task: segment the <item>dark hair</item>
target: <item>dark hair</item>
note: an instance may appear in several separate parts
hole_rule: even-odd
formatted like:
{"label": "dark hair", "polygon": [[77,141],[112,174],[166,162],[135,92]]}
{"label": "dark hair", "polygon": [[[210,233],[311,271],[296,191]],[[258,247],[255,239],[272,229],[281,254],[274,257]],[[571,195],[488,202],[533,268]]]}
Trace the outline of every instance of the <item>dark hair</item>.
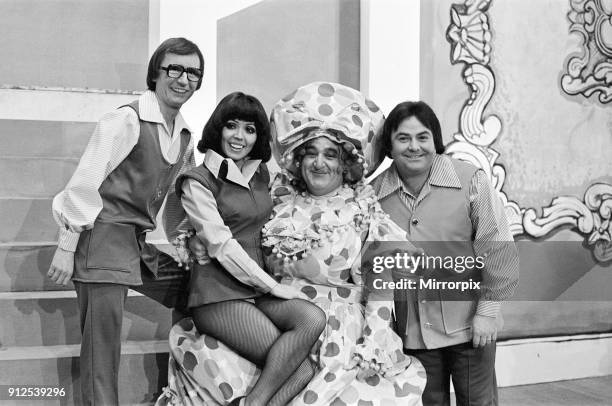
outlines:
{"label": "dark hair", "polygon": [[422,125],[432,132],[433,139],[436,153],[441,154],[446,150],[443,142],[440,123],[436,115],[429,105],[421,101],[413,102],[407,101],[399,104],[392,109],[384,123],[381,136],[382,150],[386,156],[391,157],[391,135],[401,124],[406,119],[412,117],[416,117]]}
{"label": "dark hair", "polygon": [[256,132],[256,140],[252,150],[249,155],[250,159],[260,159],[264,162],[270,161],[271,155],[271,148],[270,143],[271,139],[270,126],[266,113],[260,101],[253,96],[245,94],[241,92],[233,92],[223,98],[219,103],[204,127],[200,141],[198,143],[197,147],[200,152],[211,149],[223,156],[225,156],[221,148],[222,129],[228,121],[236,119],[255,123]]}
{"label": "dark hair", "polygon": [[[155,81],[158,77],[161,64],[166,54],[186,55],[197,54],[200,64],[200,69],[203,73],[204,67],[204,59],[200,50],[196,44],[182,37],[170,38],[162,42],[154,52],[149,61],[146,81],[148,89],[155,92],[156,87],[156,83]],[[201,88],[202,76],[197,85],[196,89]]]}

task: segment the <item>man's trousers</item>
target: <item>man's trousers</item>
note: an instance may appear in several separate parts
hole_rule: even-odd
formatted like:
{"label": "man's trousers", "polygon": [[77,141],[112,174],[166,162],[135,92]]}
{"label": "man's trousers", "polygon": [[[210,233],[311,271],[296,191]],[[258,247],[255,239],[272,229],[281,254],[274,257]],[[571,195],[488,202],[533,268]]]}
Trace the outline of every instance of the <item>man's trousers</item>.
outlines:
{"label": "man's trousers", "polygon": [[496,343],[494,342],[481,348],[473,348],[471,340],[470,342],[431,350],[411,350],[405,349],[406,354],[414,356],[420,360],[426,370],[427,378],[427,383],[422,397],[424,406],[450,406],[450,378],[452,381],[458,406],[497,406],[497,386],[495,372],[495,363]]}
{"label": "man's trousers", "polygon": [[157,277],[153,275],[141,260],[141,274],[144,285],[132,286],[110,283],[100,283],[74,282],[80,313],[80,325],[82,335],[80,357],[80,373],[82,405],[119,405],[118,380],[121,350],[121,332],[125,299],[130,288],[151,298],[167,307],[186,313],[186,289],[189,276],[189,272],[181,270],[170,256],[160,252]]}

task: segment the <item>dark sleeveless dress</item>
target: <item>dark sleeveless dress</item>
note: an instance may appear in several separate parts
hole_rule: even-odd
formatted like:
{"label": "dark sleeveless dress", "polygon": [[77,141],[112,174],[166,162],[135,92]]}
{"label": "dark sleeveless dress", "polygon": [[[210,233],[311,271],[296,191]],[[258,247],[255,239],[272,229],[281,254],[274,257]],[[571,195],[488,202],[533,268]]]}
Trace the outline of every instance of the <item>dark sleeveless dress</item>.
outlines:
{"label": "dark sleeveless dress", "polygon": [[[215,177],[203,164],[179,177],[176,185],[177,195],[181,195],[182,183],[187,179],[194,179],[212,192],[216,200],[218,210],[225,224],[231,230],[233,237],[259,266],[264,269],[264,263],[261,245],[261,231],[263,226],[269,219],[273,206],[268,187],[270,177],[266,165],[262,162],[249,182],[250,190],[225,178],[223,167],[224,163],[219,173],[219,177]],[[188,307],[195,307],[200,305],[230,300],[255,298],[263,294],[236,279],[215,259],[211,258],[210,262],[204,265],[196,264],[192,270],[188,290]]]}

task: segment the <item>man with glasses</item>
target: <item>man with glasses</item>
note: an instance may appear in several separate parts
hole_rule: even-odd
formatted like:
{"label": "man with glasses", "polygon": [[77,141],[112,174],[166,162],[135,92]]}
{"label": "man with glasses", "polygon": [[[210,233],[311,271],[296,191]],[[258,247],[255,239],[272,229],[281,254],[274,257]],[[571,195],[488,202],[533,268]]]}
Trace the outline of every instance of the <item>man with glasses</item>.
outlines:
{"label": "man with glasses", "polygon": [[170,239],[184,218],[174,188],[175,179],[194,165],[192,136],[179,110],[201,85],[204,62],[201,50],[192,42],[183,38],[171,38],[161,44],[150,58],[146,82],[149,89],[135,101],[106,114],[99,122],[72,177],[65,189],[56,196],[53,202],[53,215],[60,227],[59,244],[47,275],[56,283],[64,286],[72,279],[77,293],[82,337],[80,364],[82,403],[90,405],[118,405],[118,380],[123,312],[128,288],[136,290],[171,308],[185,309],[184,292],[188,276],[173,259],[145,242],[146,232],[156,229],[156,217],[165,199],[166,203],[163,215],[163,226]]}

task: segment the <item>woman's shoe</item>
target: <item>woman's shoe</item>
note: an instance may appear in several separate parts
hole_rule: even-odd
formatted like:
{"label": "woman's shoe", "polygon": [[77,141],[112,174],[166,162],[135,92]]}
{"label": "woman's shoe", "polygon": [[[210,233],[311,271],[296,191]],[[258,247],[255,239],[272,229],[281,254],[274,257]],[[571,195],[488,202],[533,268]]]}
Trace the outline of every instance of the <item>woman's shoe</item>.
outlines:
{"label": "woman's shoe", "polygon": [[245,396],[241,396],[241,397],[236,398],[227,406],[239,406],[241,405],[241,401],[245,398]]}

